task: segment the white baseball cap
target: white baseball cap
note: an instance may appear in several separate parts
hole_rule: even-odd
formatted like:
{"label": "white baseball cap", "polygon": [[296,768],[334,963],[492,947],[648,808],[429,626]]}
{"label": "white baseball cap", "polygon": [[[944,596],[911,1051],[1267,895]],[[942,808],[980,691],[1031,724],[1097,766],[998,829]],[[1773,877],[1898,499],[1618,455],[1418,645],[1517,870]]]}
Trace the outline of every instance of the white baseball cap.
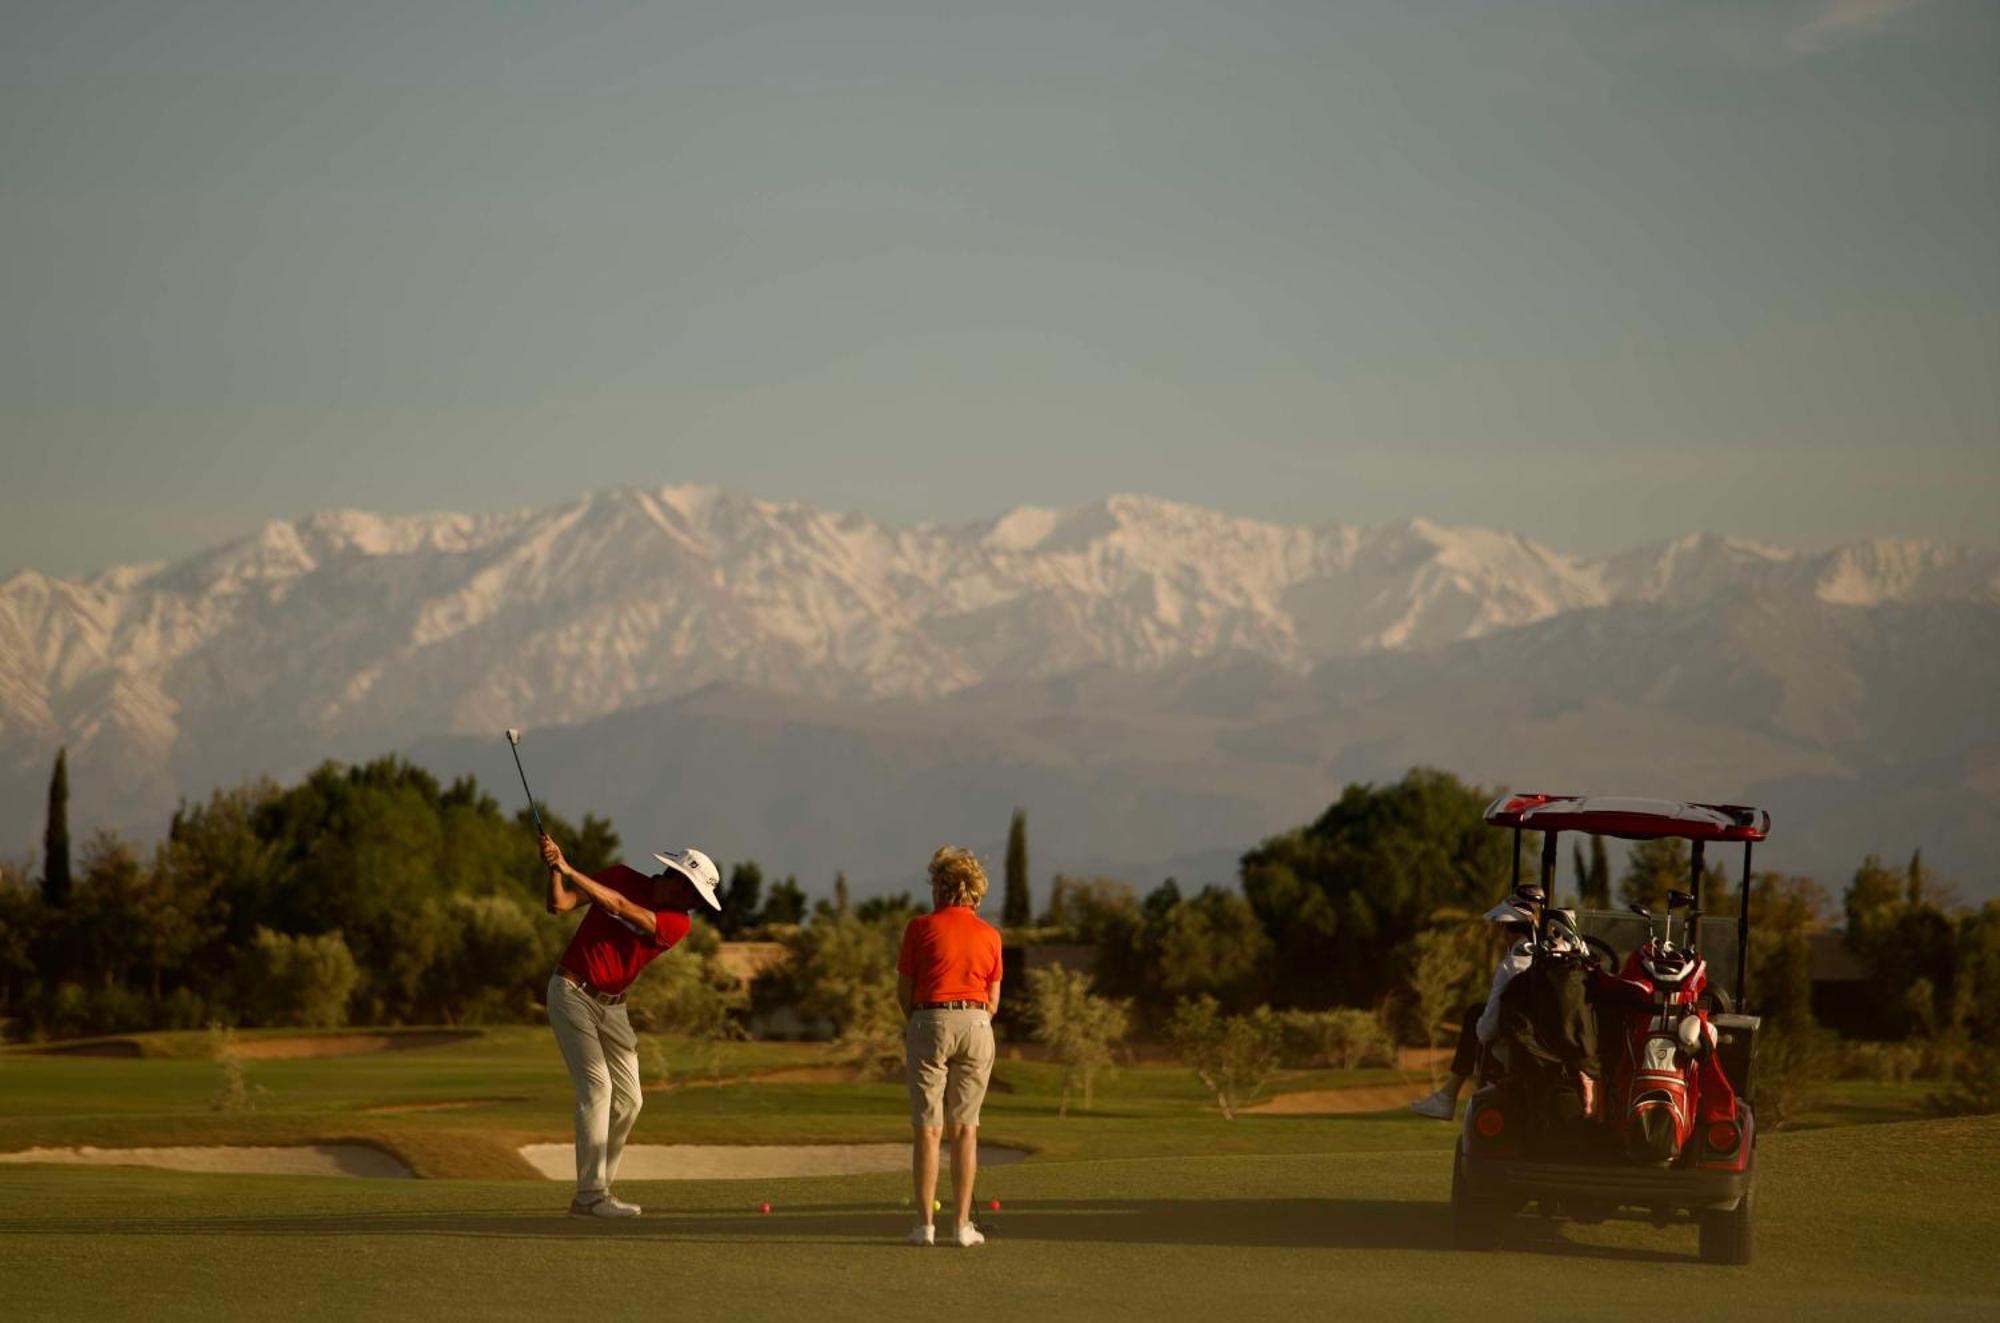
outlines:
{"label": "white baseball cap", "polygon": [[687,878],[710,906],[718,911],[722,908],[717,891],[720,880],[719,870],[708,855],[692,847],[683,850],[655,853],[654,857],[664,866]]}

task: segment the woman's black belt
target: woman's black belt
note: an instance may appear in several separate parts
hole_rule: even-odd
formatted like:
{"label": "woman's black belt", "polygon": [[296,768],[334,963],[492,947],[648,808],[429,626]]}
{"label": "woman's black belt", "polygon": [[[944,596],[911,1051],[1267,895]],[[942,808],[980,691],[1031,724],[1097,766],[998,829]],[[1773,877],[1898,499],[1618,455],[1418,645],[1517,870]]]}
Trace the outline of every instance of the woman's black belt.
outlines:
{"label": "woman's black belt", "polygon": [[913,1010],[955,1010],[986,1009],[988,1004],[984,1001],[966,1000],[953,1000],[915,1004]]}

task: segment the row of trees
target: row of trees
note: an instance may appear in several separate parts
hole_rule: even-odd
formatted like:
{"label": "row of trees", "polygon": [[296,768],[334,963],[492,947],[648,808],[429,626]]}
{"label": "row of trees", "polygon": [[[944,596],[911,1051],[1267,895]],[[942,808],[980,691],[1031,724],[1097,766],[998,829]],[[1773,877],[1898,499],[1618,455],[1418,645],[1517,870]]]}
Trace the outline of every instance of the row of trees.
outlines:
{"label": "row of trees", "polygon": [[[0,1012],[28,1032],[54,1035],[224,1023],[458,1022],[520,1017],[534,1004],[570,928],[542,915],[542,876],[528,814],[508,815],[468,777],[446,786],[421,768],[388,758],[348,769],[328,763],[289,789],[264,782],[221,793],[176,812],[165,839],[149,853],[102,832],[86,843],[72,875],[66,848],[66,770],[60,758],[52,785],[50,825],[39,885],[0,885]],[[614,859],[620,842],[608,821],[590,816],[575,824],[542,810],[580,868],[598,869]]]}
{"label": "row of trees", "polygon": [[[71,870],[65,759],[51,776],[49,825],[39,886],[0,886],[0,1012],[29,1032],[53,1035],[223,1023],[464,1022],[528,1016],[571,926],[541,914],[542,875],[527,814],[508,815],[469,778],[448,785],[394,757],[350,768],[327,764],[290,789],[260,782],[181,809],[160,846],[144,854],[112,836],[93,837]],[[1026,1017],[1025,1026],[1073,1044],[1080,1022],[1192,1042],[1186,1027],[1210,1013],[1219,1037],[1300,1057],[1303,1042],[1427,1042],[1483,991],[1492,963],[1477,916],[1511,885],[1513,840],[1480,822],[1490,792],[1420,768],[1393,784],[1350,786],[1314,823],[1269,839],[1243,857],[1241,890],[1210,885],[1187,894],[1171,879],[1143,895],[1119,879],[1056,877],[1042,914],[1031,923],[1025,814],[1010,822],[1001,913],[1015,939],[1083,943],[1097,950],[1089,994],[1122,1008],[1118,1018],[1086,1004]],[[840,1035],[859,1061],[894,1068],[902,1029],[893,1002],[895,952],[904,922],[921,907],[907,893],[850,904],[844,877],[812,905],[794,877],[768,883],[754,862],[729,870],[723,911],[641,984],[634,1008],[647,1022],[710,1039],[741,1032],[750,1011],[784,1006]],[[2000,902],[1975,911],[1955,903],[1915,858],[1901,870],[1867,860],[1843,897],[1846,940],[1882,992],[1866,1006],[1869,1034],[1959,1046],[2000,1042]],[[1827,1069],[1828,1048],[1813,1019],[1810,939],[1835,917],[1826,893],[1809,880],[1766,872],[1753,879],[1752,1001],[1772,1030],[1762,1059],[1777,1075],[1795,1057],[1801,1079]],[[1571,882],[1586,904],[1612,896],[1655,907],[1688,876],[1687,846],[1672,840],[1635,845],[1614,885],[1602,841],[1577,842]],[[790,960],[748,992],[722,974],[713,947],[718,938],[762,937],[787,943]],[[577,866],[593,870],[615,859],[620,842],[610,823],[589,815],[573,825],[543,809]],[[1712,868],[1702,888],[1709,913],[1732,913],[1737,900],[1720,870]],[[1229,1026],[1271,1008],[1250,1030]]]}

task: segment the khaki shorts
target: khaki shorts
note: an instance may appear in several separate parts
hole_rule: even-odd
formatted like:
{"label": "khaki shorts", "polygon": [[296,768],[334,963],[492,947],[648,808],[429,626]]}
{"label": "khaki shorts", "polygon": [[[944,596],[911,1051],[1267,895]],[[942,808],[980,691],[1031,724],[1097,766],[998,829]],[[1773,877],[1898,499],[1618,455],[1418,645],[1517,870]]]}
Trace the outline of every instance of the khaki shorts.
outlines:
{"label": "khaki shorts", "polygon": [[911,1016],[905,1032],[908,1087],[914,1127],[933,1129],[977,1127],[995,1058],[995,1045],[989,1013],[982,1009],[919,1010]]}

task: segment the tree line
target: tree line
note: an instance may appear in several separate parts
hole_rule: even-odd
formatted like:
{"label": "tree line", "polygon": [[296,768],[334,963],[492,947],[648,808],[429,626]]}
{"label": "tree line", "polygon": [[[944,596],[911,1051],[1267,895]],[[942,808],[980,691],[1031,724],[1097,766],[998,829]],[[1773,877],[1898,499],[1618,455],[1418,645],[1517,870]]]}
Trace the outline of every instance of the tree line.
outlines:
{"label": "tree line", "polygon": [[[101,832],[71,858],[66,758],[53,768],[40,877],[17,868],[0,888],[0,1011],[19,1033],[49,1036],[221,1024],[458,1023],[529,1017],[573,922],[547,919],[529,813],[507,813],[469,777],[447,784],[400,758],[319,767],[291,788],[258,781],[182,807],[150,853]],[[1095,950],[1088,984],[1050,991],[1047,1017],[1018,995],[1002,1005],[1014,1027],[1068,1035],[1042,1019],[1116,1026],[1157,1039],[1188,1039],[1206,1016],[1252,1060],[1263,1051],[1234,1020],[1259,1013],[1274,1053],[1349,1064],[1390,1042],[1424,1043],[1483,989],[1491,967],[1478,916],[1512,886],[1514,841],[1480,819],[1493,792],[1422,767],[1391,783],[1351,785],[1313,822],[1263,841],[1241,858],[1239,887],[1163,882],[1143,893],[1119,878],[1055,876],[1039,914],[1030,893],[1025,812],[1009,823],[999,911],[1012,943],[1071,943]],[[1838,912],[1813,880],[1765,871],[1753,879],[1752,1003],[1773,1030],[1769,1058],[1782,1063],[1795,1041],[1805,1075],[1832,1069],[1813,1005],[1809,939],[1837,917],[1876,990],[1853,1029],[1880,1039],[1942,1046],[1882,1054],[1878,1070],[1948,1072],[1964,1046],[2000,1042],[2000,902],[1964,907],[1923,868],[1920,854],[1900,869],[1871,858],[1855,873]],[[750,1014],[783,1006],[845,1041],[857,1057],[890,1066],[901,1048],[893,996],[896,943],[919,902],[905,892],[851,903],[843,876],[815,903],[792,876],[769,882],[753,860],[729,868],[722,910],[634,1006],[643,1019],[701,1034],[739,1032]],[[1576,841],[1566,901],[1663,905],[1666,889],[1686,884],[1688,847],[1679,840],[1635,843],[1614,883],[1602,840]],[[783,941],[790,958],[750,990],[730,990],[715,957],[715,938]],[[615,860],[621,842],[611,822],[587,813],[575,823],[541,809],[577,867],[593,871]],[[1717,866],[1703,880],[1705,910],[1733,914],[1738,898]],[[1120,1013],[1074,1001],[1079,995],[1107,999]],[[1533,872],[1540,843],[1529,835],[1523,852]]]}

